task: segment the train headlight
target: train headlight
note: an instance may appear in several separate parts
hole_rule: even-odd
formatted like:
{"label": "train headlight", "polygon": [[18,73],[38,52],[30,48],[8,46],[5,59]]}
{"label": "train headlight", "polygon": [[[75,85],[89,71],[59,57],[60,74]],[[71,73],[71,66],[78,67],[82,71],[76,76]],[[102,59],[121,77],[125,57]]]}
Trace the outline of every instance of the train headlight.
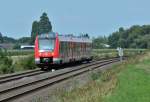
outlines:
{"label": "train headlight", "polygon": [[52,53],[52,57],[54,55],[53,51]]}
{"label": "train headlight", "polygon": [[39,57],[40,56],[43,54],[39,53]]}
{"label": "train headlight", "polygon": [[40,58],[35,58],[35,63],[38,64],[40,63]]}

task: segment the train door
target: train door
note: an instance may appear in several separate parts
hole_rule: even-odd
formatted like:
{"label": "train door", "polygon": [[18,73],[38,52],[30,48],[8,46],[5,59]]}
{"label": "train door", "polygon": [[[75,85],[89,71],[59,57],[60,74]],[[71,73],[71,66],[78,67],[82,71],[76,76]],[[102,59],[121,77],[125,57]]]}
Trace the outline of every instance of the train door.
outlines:
{"label": "train door", "polygon": [[73,44],[72,42],[69,42],[69,46],[70,52],[69,50],[70,54],[70,59],[72,62],[73,58],[73,46],[72,48]]}
{"label": "train door", "polygon": [[65,45],[64,47],[64,42],[60,42],[60,57],[63,63],[65,62],[65,51],[64,49]]}
{"label": "train door", "polygon": [[75,60],[75,42],[73,42],[71,43],[72,55],[72,59]]}
{"label": "train door", "polygon": [[70,56],[70,51],[69,42],[65,42],[65,47],[66,45],[65,50],[65,58],[67,62],[69,62]]}
{"label": "train door", "polygon": [[80,43],[80,50],[81,52],[80,55],[81,60],[83,56],[83,43]]}

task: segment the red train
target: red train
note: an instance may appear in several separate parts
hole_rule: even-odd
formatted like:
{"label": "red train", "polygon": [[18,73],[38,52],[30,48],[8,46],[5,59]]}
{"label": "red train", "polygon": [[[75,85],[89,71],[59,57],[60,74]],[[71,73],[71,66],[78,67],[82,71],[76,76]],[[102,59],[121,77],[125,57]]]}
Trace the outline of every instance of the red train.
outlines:
{"label": "red train", "polygon": [[58,33],[50,32],[52,33],[46,34],[42,34],[37,36],[35,42],[35,63],[42,68],[46,66],[48,66],[56,64],[60,64],[73,62],[78,61],[87,61],[92,60],[92,54],[91,56],[92,46],[92,40],[87,37],[80,36],[76,37],[71,35],[58,35]]}

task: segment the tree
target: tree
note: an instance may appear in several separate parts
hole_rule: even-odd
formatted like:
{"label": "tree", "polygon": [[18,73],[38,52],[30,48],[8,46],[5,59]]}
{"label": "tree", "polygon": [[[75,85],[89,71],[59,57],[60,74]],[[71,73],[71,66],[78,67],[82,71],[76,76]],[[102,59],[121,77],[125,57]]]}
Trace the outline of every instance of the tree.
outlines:
{"label": "tree", "polygon": [[47,33],[52,31],[52,27],[51,22],[50,22],[48,17],[46,13],[43,13],[41,17],[40,16],[39,27],[39,34]]}
{"label": "tree", "polygon": [[124,28],[122,27],[120,27],[119,30],[119,32],[124,32]]}
{"label": "tree", "polygon": [[45,33],[48,33],[52,31],[52,27],[51,22],[50,22],[48,17],[46,13],[43,13],[41,17],[40,16],[40,21],[34,21],[32,24],[31,38],[31,40],[30,44],[33,44],[35,40],[37,34],[38,35]]}
{"label": "tree", "polygon": [[23,38],[19,38],[17,41],[17,43],[24,44],[29,44],[31,40],[31,38],[29,37],[21,37]]}
{"label": "tree", "polygon": [[13,46],[13,49],[20,49],[20,47],[21,45],[17,43]]}
{"label": "tree", "polygon": [[39,34],[39,22],[38,21],[34,21],[32,24],[31,39],[31,42],[29,43],[33,44],[35,40],[37,34]]}
{"label": "tree", "polygon": [[0,34],[0,43],[3,43],[3,37],[1,31]]}
{"label": "tree", "polygon": [[16,41],[16,39],[10,37],[4,36],[3,37],[3,43],[15,43]]}
{"label": "tree", "polygon": [[107,40],[109,40],[104,36],[105,37],[100,36],[96,38],[93,38],[93,48],[96,49],[101,49],[106,47],[103,45],[107,44]]}
{"label": "tree", "polygon": [[108,37],[108,44],[109,44],[111,48],[117,48],[119,45],[118,46],[119,42],[118,44],[119,37],[119,33],[118,32],[114,32],[113,34]]}

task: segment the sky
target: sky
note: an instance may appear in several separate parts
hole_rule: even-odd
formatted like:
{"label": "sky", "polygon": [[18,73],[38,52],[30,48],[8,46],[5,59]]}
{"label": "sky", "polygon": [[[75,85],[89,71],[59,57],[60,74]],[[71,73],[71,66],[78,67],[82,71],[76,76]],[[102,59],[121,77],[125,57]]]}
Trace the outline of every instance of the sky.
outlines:
{"label": "sky", "polygon": [[0,31],[3,35],[11,37],[18,38],[26,36],[26,37],[31,35],[32,22],[36,20],[40,21],[40,17],[44,11],[45,12],[46,12],[51,22],[53,27],[53,31],[61,34],[65,34],[74,33],[74,34],[87,33],[91,36],[93,37],[102,36],[107,36],[113,32],[118,30],[119,27],[129,28],[130,26],[135,25],[139,25],[150,24],[150,0],[0,0]]}

